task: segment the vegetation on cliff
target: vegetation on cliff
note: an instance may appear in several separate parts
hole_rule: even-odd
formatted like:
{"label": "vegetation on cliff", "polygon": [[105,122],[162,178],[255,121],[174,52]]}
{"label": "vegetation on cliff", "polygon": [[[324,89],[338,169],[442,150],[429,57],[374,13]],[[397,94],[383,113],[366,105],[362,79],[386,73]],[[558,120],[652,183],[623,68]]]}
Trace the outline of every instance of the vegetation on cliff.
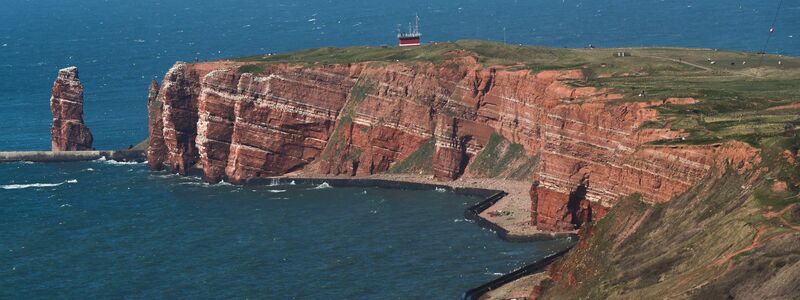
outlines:
{"label": "vegetation on cliff", "polygon": [[469,166],[469,170],[473,176],[482,177],[495,178],[499,177],[518,180],[528,180],[533,173],[539,160],[538,156],[527,156],[522,144],[511,143],[499,134],[493,133],[482,151],[477,155]]}
{"label": "vegetation on cliff", "polygon": [[[585,215],[581,245],[554,267],[543,295],[548,298],[643,298],[728,296],[735,297],[799,297],[796,279],[800,274],[800,137],[800,58],[700,49],[658,48],[586,49],[557,49],[474,41],[463,41],[410,48],[355,47],[314,49],[286,54],[247,57],[235,60],[240,72],[277,72],[294,78],[280,91],[323,92],[331,88],[312,90],[320,75],[332,86],[347,86],[338,115],[329,113],[337,122],[320,158],[331,162],[335,174],[381,171],[422,174],[435,173],[437,153],[443,169],[458,170],[469,159],[468,176],[530,179],[537,169],[549,164],[550,186],[537,191],[537,197],[567,200],[583,211],[568,211],[561,202],[537,200],[536,213],[550,212],[554,224],[573,224],[570,216]],[[716,155],[729,141],[741,141],[738,154],[721,158],[721,163],[701,156]],[[314,66],[309,73],[286,71],[288,65]],[[381,146],[412,136],[420,138],[405,146],[394,143],[390,149]],[[434,138],[429,138],[437,113],[440,118]],[[631,193],[625,186],[636,186],[641,195],[617,196]],[[599,221],[601,206],[614,207]],[[446,80],[429,79],[433,74],[453,77]],[[402,112],[406,112],[406,121],[391,120]],[[321,97],[317,104],[331,102],[332,97]],[[593,201],[583,201],[589,188]],[[529,74],[547,74],[544,79]],[[389,71],[373,67],[387,65]]]}
{"label": "vegetation on cliff", "polygon": [[[800,271],[800,225],[786,215],[790,204],[799,202],[797,193],[773,192],[766,188],[788,168],[798,168],[769,151],[763,154],[768,161],[779,162],[772,170],[758,169],[740,174],[734,169],[718,169],[702,183],[670,202],[653,205],[642,203],[636,195],[621,200],[603,219],[584,230],[581,243],[572,253],[551,269],[551,275],[555,280],[546,284],[545,299],[664,298],[734,299],[746,297],[757,298],[790,299],[798,296],[797,276]],[[762,143],[767,144],[790,142],[793,138],[773,138]],[[795,176],[792,185],[800,184]]]}
{"label": "vegetation on cliff", "polygon": [[362,62],[387,63],[415,63],[422,62],[441,63],[456,52],[465,51],[474,54],[484,66],[505,67],[511,69],[527,69],[533,72],[556,69],[583,69],[585,75],[583,79],[570,81],[572,85],[606,88],[624,95],[623,101],[649,101],[656,99],[691,97],[702,101],[691,106],[667,104],[657,108],[663,117],[661,122],[651,123],[648,127],[683,129],[691,135],[683,139],[654,142],[658,144],[704,144],[736,139],[755,144],[762,138],[779,135],[788,129],[800,128],[800,105],[778,109],[774,108],[795,103],[800,97],[800,89],[796,86],[800,78],[800,58],[722,51],[716,49],[648,48],[567,49],[512,45],[485,41],[460,41],[449,43],[440,43],[411,48],[379,47],[319,48],[284,54],[250,56],[235,60],[246,64],[240,70],[257,73],[265,70],[265,64],[342,64]]}

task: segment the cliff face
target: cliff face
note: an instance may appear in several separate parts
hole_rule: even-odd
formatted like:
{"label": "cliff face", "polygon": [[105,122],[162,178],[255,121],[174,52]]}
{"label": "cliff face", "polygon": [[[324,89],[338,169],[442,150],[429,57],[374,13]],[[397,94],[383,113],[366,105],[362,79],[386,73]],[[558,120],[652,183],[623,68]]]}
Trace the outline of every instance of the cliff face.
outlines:
{"label": "cliff face", "polygon": [[53,118],[53,122],[51,130],[51,137],[52,151],[67,151],[90,150],[92,149],[93,138],[89,128],[85,126],[83,118],[83,98],[84,90],[78,75],[78,69],[75,67],[60,69],[52,89],[52,96],[50,100],[50,105]]}
{"label": "cliff face", "polygon": [[153,170],[161,170],[167,153],[166,146],[164,142],[163,129],[163,104],[158,97],[159,87],[157,82],[153,80],[150,85],[148,93],[148,100],[147,104],[148,110],[148,144],[147,155],[149,167]]}
{"label": "cliff face", "polygon": [[331,135],[338,114],[345,102],[352,82],[345,77],[346,68],[342,67],[322,70],[278,67],[268,76],[263,77],[223,70],[211,72],[203,79],[198,108],[199,115],[197,141],[201,164],[207,181],[215,182],[225,177],[236,183],[253,178],[282,175],[302,168],[319,157]]}
{"label": "cliff face", "polygon": [[694,99],[672,99],[649,102],[623,102],[621,96],[602,89],[572,85],[584,76],[581,69],[537,72],[482,66],[471,53],[453,52],[445,62],[405,64],[269,65],[260,74],[241,73],[236,66],[178,63],[167,73],[157,96],[150,106],[151,144],[150,161],[156,169],[161,163],[184,175],[196,161],[201,166],[206,180],[214,182],[224,179],[239,183],[254,178],[275,176],[301,170],[323,174],[365,175],[385,172],[399,162],[408,158],[430,140],[435,140],[435,149],[430,159],[434,176],[439,180],[451,180],[461,177],[495,134],[521,148],[525,155],[539,158],[539,164],[521,177],[534,182],[531,190],[532,221],[542,230],[570,230],[603,216],[620,197],[638,192],[647,203],[665,202],[687,190],[705,176],[716,162],[730,160],[744,167],[755,157],[754,150],[744,144],[723,144],[708,146],[643,146],[645,142],[682,136],[681,132],[664,129],[642,129],[643,123],[657,119],[654,107],[668,103],[675,105],[692,103]]}

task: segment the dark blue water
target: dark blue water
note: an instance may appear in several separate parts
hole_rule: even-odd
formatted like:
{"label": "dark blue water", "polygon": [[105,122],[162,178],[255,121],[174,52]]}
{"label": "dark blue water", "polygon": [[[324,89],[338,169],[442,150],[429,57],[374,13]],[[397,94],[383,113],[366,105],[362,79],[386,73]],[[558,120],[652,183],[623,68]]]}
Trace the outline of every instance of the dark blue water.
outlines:
{"label": "dark blue water", "polygon": [[[45,149],[49,147],[50,114],[48,105],[50,88],[58,69],[70,65],[78,65],[86,88],[86,121],[94,133],[96,148],[120,148],[139,142],[146,137],[145,99],[149,80],[164,73],[176,60],[213,59],[268,52],[281,52],[312,47],[393,44],[396,27],[413,19],[415,12],[421,16],[424,40],[443,41],[463,39],[484,39],[561,47],[583,47],[591,43],[600,47],[623,46],[683,46],[759,51],[763,46],[779,0],[629,0],[607,1],[547,0],[408,0],[404,1],[368,0],[342,1],[320,0],[136,0],[87,1],[83,0],[4,0],[0,12],[0,125],[1,131],[0,150]],[[800,1],[785,1],[767,52],[800,55]]]}
{"label": "dark blue water", "polygon": [[[505,243],[475,225],[461,221],[464,207],[478,200],[439,192],[341,188],[316,190],[306,186],[257,187],[207,186],[194,179],[147,173],[144,166],[91,162],[68,164],[0,164],[0,298],[118,298],[129,295],[138,298],[408,298],[448,298],[563,246],[565,241],[528,244]],[[0,151],[49,149],[49,92],[58,68],[78,65],[86,90],[86,121],[94,133],[96,148],[122,148],[146,138],[146,93],[149,80],[161,76],[176,61],[206,60],[269,52],[282,52],[312,47],[393,44],[396,26],[420,14],[425,41],[483,39],[559,47],[672,46],[701,47],[748,51],[761,51],[779,0],[630,0],[608,1],[546,0],[409,0],[405,1],[169,0],[3,0],[0,17]],[[800,56],[800,2],[785,1],[767,52]]]}
{"label": "dark blue water", "polygon": [[117,165],[103,162],[60,164],[0,164],[0,299],[54,298],[240,298],[305,299],[453,299],[465,291],[565,246],[569,242],[510,243],[499,240],[493,233],[463,220],[463,209],[479,200],[446,192],[342,188],[318,189],[314,186],[251,186],[207,185],[192,177],[185,178],[147,171],[144,165]]}

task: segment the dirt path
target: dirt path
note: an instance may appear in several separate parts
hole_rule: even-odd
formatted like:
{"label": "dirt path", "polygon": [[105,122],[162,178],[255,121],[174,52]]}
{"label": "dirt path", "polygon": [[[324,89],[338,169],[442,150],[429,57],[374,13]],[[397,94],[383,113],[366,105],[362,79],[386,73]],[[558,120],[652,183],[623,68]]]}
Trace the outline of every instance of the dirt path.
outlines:
{"label": "dirt path", "polygon": [[[718,260],[712,265],[716,266],[720,266],[729,262],[735,257],[739,255],[753,250],[768,241],[782,236],[784,234],[777,234],[767,239],[763,239],[763,235],[767,228],[767,225],[761,225],[757,230],[756,234],[751,244],[746,247],[729,254]],[[783,225],[796,231],[800,231],[800,226],[793,225],[782,217],[789,210],[794,208],[794,205],[790,205],[778,211],[769,211],[764,213],[763,216],[768,219],[778,219]]]}
{"label": "dirt path", "polygon": [[796,231],[800,231],[800,226],[796,225],[793,225],[785,219],[783,217],[784,214],[789,211],[789,210],[794,208],[794,205],[788,205],[788,206],[779,211],[771,211],[764,213],[764,217],[768,219],[773,219],[777,218],[783,225]]}
{"label": "dirt path", "polygon": [[761,225],[757,230],[756,234],[751,244],[741,249],[731,253],[716,261],[713,265],[716,266],[720,266],[725,264],[731,261],[735,257],[743,253],[748,252],[753,250],[762,244],[761,237],[762,239],[763,234],[766,230],[766,225]]}
{"label": "dirt path", "polygon": [[685,61],[684,60],[665,57],[657,56],[642,56],[645,57],[660,59],[667,60],[677,63],[682,64],[701,69],[707,71],[714,71],[714,69],[696,64]]}

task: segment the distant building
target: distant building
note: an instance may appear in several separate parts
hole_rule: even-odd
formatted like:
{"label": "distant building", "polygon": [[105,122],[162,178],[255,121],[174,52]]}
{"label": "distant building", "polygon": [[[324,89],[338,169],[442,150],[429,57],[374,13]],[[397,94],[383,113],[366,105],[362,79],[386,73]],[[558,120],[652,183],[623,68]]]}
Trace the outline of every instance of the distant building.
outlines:
{"label": "distant building", "polygon": [[414,26],[410,24],[407,32],[398,32],[398,38],[399,46],[403,47],[408,46],[417,46],[421,45],[421,34],[419,30],[419,17],[417,14]]}

